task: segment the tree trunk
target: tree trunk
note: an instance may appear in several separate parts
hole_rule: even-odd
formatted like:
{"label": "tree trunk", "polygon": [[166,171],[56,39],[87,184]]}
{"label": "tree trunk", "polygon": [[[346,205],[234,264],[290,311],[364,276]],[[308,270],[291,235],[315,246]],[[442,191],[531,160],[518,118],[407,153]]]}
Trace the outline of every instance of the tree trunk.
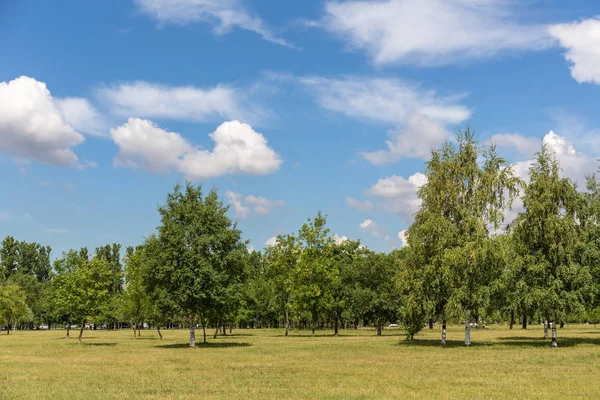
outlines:
{"label": "tree trunk", "polygon": [[551,347],[557,347],[557,339],[556,322],[556,318],[555,315],[551,324],[552,332],[552,338]]}
{"label": "tree trunk", "polygon": [[376,325],[377,331],[377,336],[381,336],[382,334],[382,325],[381,321],[378,320],[377,323],[377,327]]}
{"label": "tree trunk", "polygon": [[162,334],[160,330],[160,326],[158,323],[157,328],[157,332],[159,336],[160,340],[164,339],[163,338]]}
{"label": "tree trunk", "polygon": [[288,336],[289,332],[290,325],[289,316],[289,311],[286,305],[285,312],[285,336]]}
{"label": "tree trunk", "polygon": [[195,342],[195,325],[192,321],[190,328],[190,332],[189,347],[195,347],[196,343]]}
{"label": "tree trunk", "polygon": [[561,329],[564,328],[564,321],[561,321],[560,326]]}
{"label": "tree trunk", "polygon": [[316,313],[313,306],[312,320],[311,322],[312,334],[314,337],[315,333],[316,317]]}
{"label": "tree trunk", "polygon": [[428,325],[430,330],[433,329],[433,320],[434,319],[430,318],[428,320]]}
{"label": "tree trunk", "polygon": [[442,322],[442,334],[441,345],[446,345],[446,333],[447,335],[446,328],[446,321],[445,318]]}
{"label": "tree trunk", "polygon": [[67,338],[70,338],[70,329],[71,327],[69,322],[66,327],[67,330],[66,335]]}
{"label": "tree trunk", "polygon": [[133,337],[135,341],[137,339],[136,334],[136,328],[135,324],[132,324],[133,332]]}
{"label": "tree trunk", "polygon": [[515,315],[514,311],[511,311],[510,318],[509,329],[513,330],[514,319],[515,321]]}
{"label": "tree trunk", "polygon": [[547,319],[544,322],[544,339],[547,339],[548,337],[548,330],[549,318],[545,318]]}
{"label": "tree trunk", "polygon": [[233,324],[233,323],[229,325],[229,333],[232,334]]}
{"label": "tree trunk", "polygon": [[219,324],[217,320],[216,324],[216,328],[213,336],[213,339],[216,339],[219,331]]}
{"label": "tree trunk", "polygon": [[10,324],[7,324],[6,327],[7,335],[11,334],[10,333]]}
{"label": "tree trunk", "polygon": [[336,313],[334,324],[334,336],[338,336],[339,332],[338,331],[338,321],[339,323],[338,318]]}
{"label": "tree trunk", "polygon": [[466,346],[470,346],[471,342],[470,337],[470,318],[468,310],[466,313],[465,326],[465,344]]}
{"label": "tree trunk", "polygon": [[206,327],[204,323],[203,326],[203,343],[205,343],[206,345],[207,342]]}
{"label": "tree trunk", "polygon": [[525,312],[523,315],[522,325],[522,329],[527,329],[527,315]]}
{"label": "tree trunk", "polygon": [[81,325],[79,334],[78,339],[79,344],[83,343],[82,342],[82,337],[85,326],[85,321],[83,321]]}

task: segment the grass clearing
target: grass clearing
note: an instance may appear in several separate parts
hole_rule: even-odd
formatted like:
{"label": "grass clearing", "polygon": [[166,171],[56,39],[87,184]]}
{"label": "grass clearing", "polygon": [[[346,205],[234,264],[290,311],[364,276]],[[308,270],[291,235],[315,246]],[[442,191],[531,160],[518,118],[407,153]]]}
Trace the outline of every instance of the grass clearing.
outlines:
{"label": "grass clearing", "polygon": [[65,339],[63,331],[20,331],[0,334],[0,399],[121,398],[164,398],[341,399],[401,398],[548,398],[600,398],[600,327],[571,325],[559,330],[559,349],[550,349],[550,340],[543,340],[543,330],[536,326],[526,329],[499,327],[472,331],[472,346],[466,349],[462,344],[464,333],[461,327],[449,327],[447,348],[440,348],[440,328],[423,331],[414,342],[405,342],[401,330],[385,330],[383,337],[376,337],[373,330],[341,330],[341,337],[332,337],[330,332],[318,332],[314,338],[306,331],[292,331],[290,337],[283,337],[283,330],[237,330],[233,335],[221,336],[193,349],[187,347],[188,332],[184,330],[163,331],[164,340],[160,341],[155,331],[142,331],[142,337],[134,341],[131,331],[85,331],[83,345],[77,345],[77,338]]}

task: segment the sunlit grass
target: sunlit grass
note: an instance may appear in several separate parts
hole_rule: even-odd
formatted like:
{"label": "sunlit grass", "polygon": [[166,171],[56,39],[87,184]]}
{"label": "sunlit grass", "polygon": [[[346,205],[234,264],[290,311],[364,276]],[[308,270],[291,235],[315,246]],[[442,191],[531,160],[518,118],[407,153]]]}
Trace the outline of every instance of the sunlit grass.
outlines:
{"label": "sunlit grass", "polygon": [[49,399],[76,398],[161,398],[300,399],[313,398],[336,399],[409,398],[600,398],[600,328],[579,325],[559,329],[559,349],[551,349],[540,327],[508,330],[505,326],[472,331],[473,344],[469,349],[462,346],[463,330],[459,327],[450,327],[446,349],[439,346],[440,328],[417,335],[415,342],[406,342],[400,330],[385,330],[383,337],[376,337],[373,330],[341,330],[341,337],[332,337],[330,332],[318,332],[313,338],[308,331],[292,331],[290,337],[284,337],[281,330],[236,330],[234,334],[214,339],[209,334],[209,343],[193,349],[186,347],[188,331],[163,331],[164,340],[160,341],[155,331],[142,331],[142,337],[134,341],[131,331],[85,331],[83,345],[78,345],[76,338],[66,339],[63,331],[26,331],[0,335],[0,398],[12,399],[21,398]]}

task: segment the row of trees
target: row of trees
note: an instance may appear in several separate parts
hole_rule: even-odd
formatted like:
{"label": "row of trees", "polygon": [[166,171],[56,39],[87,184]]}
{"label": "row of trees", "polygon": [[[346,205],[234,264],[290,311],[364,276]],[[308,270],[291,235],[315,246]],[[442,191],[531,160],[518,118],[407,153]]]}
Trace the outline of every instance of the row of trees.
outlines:
{"label": "row of trees", "polygon": [[[190,347],[195,345],[195,328],[201,325],[205,342],[207,326],[226,334],[226,327],[280,327],[288,334],[290,327],[318,329],[328,326],[337,334],[340,327],[372,325],[380,335],[385,324],[400,321],[410,340],[428,324],[441,321],[441,343],[446,344],[446,322],[464,320],[465,344],[469,345],[471,323],[509,321],[511,328],[518,315],[526,328],[528,320],[543,321],[546,333],[552,327],[552,346],[556,346],[556,326],[559,321],[597,319],[600,282],[600,187],[594,175],[588,178],[586,190],[580,191],[569,179],[562,177],[557,159],[544,145],[532,163],[527,184],[517,177],[493,145],[479,146],[470,130],[458,133],[455,141],[433,151],[426,169],[427,183],[418,191],[422,204],[407,232],[407,246],[388,254],[373,252],[352,239],[337,243],[326,226],[326,217],[320,213],[302,225],[297,233],[278,236],[276,244],[260,252],[249,252],[238,227],[232,221],[214,189],[205,196],[200,187],[178,185],[159,209],[162,224],[139,247],[126,249],[122,266],[120,245],[99,246],[91,257],[86,248],[65,253],[50,266],[50,248],[7,238],[2,242],[0,261],[0,325],[58,323],[70,328],[72,323],[79,325],[79,341],[86,323],[104,324],[115,329],[125,323],[133,328],[133,337],[144,323],[158,327],[173,325],[190,327]],[[515,220],[506,225],[503,217],[517,197],[524,203]]]}

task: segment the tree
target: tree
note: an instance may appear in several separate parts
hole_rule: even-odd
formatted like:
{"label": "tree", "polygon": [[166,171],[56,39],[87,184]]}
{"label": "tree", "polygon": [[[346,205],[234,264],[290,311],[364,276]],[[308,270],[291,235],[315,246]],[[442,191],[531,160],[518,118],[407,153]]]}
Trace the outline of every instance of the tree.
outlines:
{"label": "tree", "polygon": [[67,319],[68,329],[71,322],[76,321],[81,325],[78,340],[81,344],[84,329],[87,322],[93,322],[101,313],[110,299],[110,291],[113,280],[113,273],[104,259],[94,258],[87,260],[84,253],[78,254],[72,251],[68,253],[63,261],[56,264],[58,268],[57,275],[54,281],[53,294],[55,309]]}
{"label": "tree", "polygon": [[12,284],[8,284],[4,285],[0,285],[0,324],[4,324],[8,335],[10,332],[10,324],[17,324],[20,320],[31,318],[31,311],[27,305],[26,302],[25,294],[18,285]]}
{"label": "tree", "polygon": [[388,321],[395,321],[399,315],[400,305],[400,293],[395,281],[399,268],[397,261],[397,253],[392,254],[378,253],[363,248],[357,255],[353,263],[347,264],[349,268],[344,278],[344,286],[347,290],[348,296],[348,307],[354,318],[367,319],[375,323],[377,335],[381,335],[384,324]]}
{"label": "tree", "polygon": [[[136,326],[138,329],[138,337],[139,335],[139,326],[143,323],[144,319],[151,317],[152,305],[150,294],[147,292],[143,282],[144,274],[147,270],[143,264],[147,262],[144,248],[141,246],[134,250],[131,246],[127,250],[127,254],[125,260],[125,276],[127,284],[126,289],[122,294],[122,308],[124,317],[131,323],[133,330],[133,336],[136,340]],[[159,336],[162,340],[162,335],[160,332],[160,325],[157,329]],[[114,281],[112,289],[114,290]]]}
{"label": "tree", "polygon": [[320,313],[326,312],[326,305],[330,303],[331,289],[335,279],[334,264],[331,251],[335,242],[326,226],[326,217],[319,211],[316,217],[303,224],[298,234],[298,238],[302,246],[302,252],[292,272],[292,291],[293,305],[296,311],[310,313],[312,333],[314,335],[317,319]]}
{"label": "tree", "polygon": [[111,285],[111,294],[121,292],[123,288],[123,268],[120,259],[121,244],[113,243],[112,245],[108,244],[95,249],[95,257],[105,260],[111,270],[113,278],[113,282]]}
{"label": "tree", "polygon": [[276,244],[267,248],[265,253],[266,265],[266,278],[273,284],[273,299],[277,308],[284,316],[285,336],[288,336],[290,327],[290,315],[291,297],[293,289],[292,277],[292,273],[296,267],[301,253],[301,247],[297,239],[294,235],[279,235]]}
{"label": "tree", "polygon": [[[187,183],[184,190],[178,184],[168,196],[166,204],[160,207],[161,223],[156,236],[151,236],[146,242],[150,273],[144,274],[146,286],[161,309],[170,312],[176,312],[188,321],[190,328],[190,347],[195,347],[195,328],[197,321],[201,322],[205,331],[208,320],[214,320],[224,311],[224,307],[229,299],[229,286],[239,283],[242,277],[244,257],[247,253],[246,246],[241,240],[241,232],[226,214],[228,209],[219,199],[216,190],[212,190],[204,197],[200,186],[195,187]],[[204,342],[207,334],[204,330]]]}
{"label": "tree", "polygon": [[530,169],[530,181],[525,189],[523,199],[524,211],[519,213],[511,228],[521,262],[527,265],[529,291],[538,311],[552,323],[552,348],[557,346],[556,321],[564,318],[570,313],[583,313],[593,294],[592,278],[589,267],[579,263],[578,250],[581,246],[581,236],[578,221],[578,195],[575,187],[569,179],[560,177],[559,164],[554,155],[544,143]]}
{"label": "tree", "polygon": [[465,316],[465,344],[470,345],[470,324],[472,313],[476,314],[486,300],[487,287],[499,271],[493,268],[495,264],[489,257],[489,239],[491,231],[499,229],[506,208],[518,193],[521,182],[513,173],[506,161],[498,155],[494,146],[479,147],[471,130],[467,128],[464,132],[458,131],[456,138],[457,144],[445,143],[441,149],[434,150],[426,169],[427,182],[418,190],[422,203],[413,223],[408,230],[407,239],[409,250],[405,265],[404,278],[408,280],[405,284],[403,301],[404,317],[408,318],[411,326],[410,336],[417,332],[421,325],[419,320],[428,316],[442,319],[442,344],[445,344],[445,322],[447,317]]}

